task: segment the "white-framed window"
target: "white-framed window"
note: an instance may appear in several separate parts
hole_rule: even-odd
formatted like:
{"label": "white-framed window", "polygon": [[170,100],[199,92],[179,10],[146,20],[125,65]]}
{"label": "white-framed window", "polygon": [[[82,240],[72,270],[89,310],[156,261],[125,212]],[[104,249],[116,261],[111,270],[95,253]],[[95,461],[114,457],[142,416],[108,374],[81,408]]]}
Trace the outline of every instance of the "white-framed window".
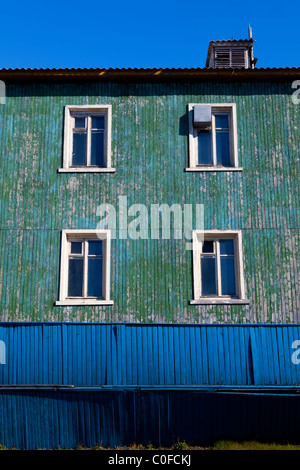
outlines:
{"label": "white-framed window", "polygon": [[112,172],[116,171],[111,166],[111,105],[80,105],[76,106],[65,106],[64,127],[63,167],[58,170],[60,172]]}
{"label": "white-framed window", "polygon": [[61,253],[60,282],[59,299],[55,305],[112,305],[113,301],[110,298],[110,242],[111,238],[110,230],[63,230],[61,240]]}
{"label": "white-framed window", "polygon": [[238,166],[237,133],[236,107],[235,103],[221,104],[217,103],[209,104],[200,103],[202,104],[188,104],[189,130],[189,166],[185,171],[239,171],[243,169]]}
{"label": "white-framed window", "polygon": [[193,230],[193,269],[194,291],[194,299],[189,302],[192,304],[247,304],[250,302],[245,297],[244,277],[243,270],[242,235],[241,231],[227,231],[215,230],[211,231],[197,230]]}

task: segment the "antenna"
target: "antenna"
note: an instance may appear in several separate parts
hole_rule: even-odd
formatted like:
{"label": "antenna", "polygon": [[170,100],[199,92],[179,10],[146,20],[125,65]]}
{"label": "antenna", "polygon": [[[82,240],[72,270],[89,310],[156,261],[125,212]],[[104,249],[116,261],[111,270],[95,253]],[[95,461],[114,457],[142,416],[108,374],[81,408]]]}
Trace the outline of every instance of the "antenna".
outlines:
{"label": "antenna", "polygon": [[[258,59],[253,57],[253,42],[250,48],[250,65],[252,69],[254,68],[256,64]],[[255,41],[252,36],[252,29],[249,23],[248,28],[249,41]]]}
{"label": "antenna", "polygon": [[248,31],[249,39],[252,39],[252,29],[249,23],[248,27]]}

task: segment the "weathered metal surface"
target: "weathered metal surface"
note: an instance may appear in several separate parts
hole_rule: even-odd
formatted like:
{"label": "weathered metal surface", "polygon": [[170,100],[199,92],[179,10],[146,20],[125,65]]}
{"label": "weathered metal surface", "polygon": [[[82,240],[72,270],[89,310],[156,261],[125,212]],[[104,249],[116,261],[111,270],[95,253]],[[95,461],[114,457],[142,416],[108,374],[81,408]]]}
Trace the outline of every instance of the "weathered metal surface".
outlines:
{"label": "weathered metal surface", "polygon": [[[300,321],[299,278],[299,105],[293,104],[291,97],[293,91],[290,82],[243,82],[110,82],[8,82],[6,104],[0,106],[0,229],[1,319],[5,321],[173,322],[226,323],[296,323]],[[185,248],[185,240],[112,240],[111,297],[115,302],[114,306],[55,307],[54,303],[58,298],[61,229],[96,228],[99,218],[96,214],[96,207],[103,203],[117,204],[117,196],[128,196],[128,206],[137,203],[145,204],[149,210],[153,203],[205,204],[205,229],[239,229],[243,230],[244,266],[247,298],[251,301],[250,306],[202,306],[188,305],[192,297],[192,255]],[[188,132],[187,103],[235,102],[237,106],[238,156],[242,172],[195,173],[183,171],[188,164]],[[112,104],[112,165],[118,170],[113,174],[61,174],[56,171],[62,166],[63,114],[65,104]]]}
{"label": "weathered metal surface", "polygon": [[300,75],[300,67],[268,68],[256,67],[253,69],[234,69],[228,70],[224,69],[214,70],[213,71],[208,68],[107,68],[98,68],[70,69],[66,68],[58,69],[29,68],[25,69],[0,69],[0,80],[11,80],[15,81],[32,80],[43,80],[41,81],[54,80],[65,81],[66,79],[74,81],[79,80],[95,80],[99,81],[114,80],[153,80],[158,81],[162,79],[167,80],[174,80],[178,79],[191,80],[227,80],[232,81],[232,79],[245,81],[250,80],[260,81],[263,80],[297,80]]}
{"label": "weathered metal surface", "polygon": [[254,389],[261,386],[294,386],[300,384],[300,326],[205,325],[123,324],[80,324],[62,323],[50,324],[30,323],[21,325],[8,323],[0,325],[0,339],[6,345],[5,364],[0,364],[0,385],[29,384],[128,387],[132,386],[187,387],[208,385],[231,386],[250,386]]}
{"label": "weathered metal surface", "polygon": [[235,440],[254,439],[279,442],[299,443],[300,434],[299,423],[300,415],[299,396],[279,396],[224,394],[176,391],[121,391],[60,391],[56,392],[42,391],[0,391],[0,443],[9,448],[14,447],[20,449],[35,449],[76,448],[79,444],[90,448],[99,445],[112,447],[136,444],[170,446],[179,440],[200,445],[211,444],[220,439],[230,439]]}

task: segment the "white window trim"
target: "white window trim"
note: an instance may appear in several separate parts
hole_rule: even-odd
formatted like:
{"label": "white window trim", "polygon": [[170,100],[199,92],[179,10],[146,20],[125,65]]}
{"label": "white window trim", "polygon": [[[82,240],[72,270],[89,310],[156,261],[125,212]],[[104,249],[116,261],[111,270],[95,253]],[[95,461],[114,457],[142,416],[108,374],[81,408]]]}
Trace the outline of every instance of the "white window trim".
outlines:
{"label": "white window trim", "polygon": [[[245,287],[243,261],[242,240],[242,232],[239,230],[192,230],[193,248],[193,283],[194,299],[189,302],[193,305],[210,304],[208,305],[217,304],[249,304],[250,302],[245,296]],[[234,239],[235,267],[235,272],[237,293],[237,297],[201,297],[201,266],[200,257],[202,242],[206,239],[227,239],[225,238]],[[220,276],[220,271],[218,274],[218,279]]]}
{"label": "white window trim", "polygon": [[[58,172],[81,173],[111,173],[116,171],[116,169],[111,167],[111,139],[112,105],[65,105],[64,126],[64,135],[63,158],[63,167],[58,169]],[[106,116],[105,123],[105,153],[106,167],[101,168],[93,167],[72,167],[71,164],[72,142],[72,114],[77,113],[75,112],[88,114],[93,113],[102,113]]]}
{"label": "white window trim", "polygon": [[[237,134],[236,103],[193,103],[188,105],[189,133],[189,167],[185,168],[185,171],[189,172],[194,171],[200,171],[198,172],[207,171],[213,172],[220,171],[242,171],[242,167],[238,167],[238,157]],[[193,110],[194,106],[207,106],[208,104],[213,108],[218,108],[218,109],[230,112],[231,122],[230,124],[231,128],[230,136],[231,154],[232,166],[228,167],[213,165],[198,165],[198,132],[193,123]],[[215,138],[214,134],[212,138]]]}
{"label": "white window trim", "polygon": [[[72,229],[68,230],[62,230],[61,245],[60,279],[59,300],[55,302],[55,306],[90,305],[113,305],[114,303],[110,298],[110,267],[111,245],[111,234],[110,230],[81,230]],[[97,238],[105,241],[104,246],[104,253],[103,257],[104,269],[103,268],[104,276],[104,299],[82,298],[67,298],[68,272],[69,238],[77,238]]]}

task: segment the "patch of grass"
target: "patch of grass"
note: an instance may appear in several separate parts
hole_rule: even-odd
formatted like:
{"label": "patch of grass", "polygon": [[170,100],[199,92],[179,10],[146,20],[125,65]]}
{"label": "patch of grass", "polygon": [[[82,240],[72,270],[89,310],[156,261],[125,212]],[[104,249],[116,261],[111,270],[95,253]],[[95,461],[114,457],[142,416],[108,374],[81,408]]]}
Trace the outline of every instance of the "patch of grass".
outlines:
{"label": "patch of grass", "polygon": [[245,441],[241,442],[229,441],[219,441],[209,448],[209,450],[300,450],[300,445],[281,444],[273,443],[264,443],[253,441]]}
{"label": "patch of grass", "polygon": [[172,449],[177,450],[186,450],[190,449],[190,446],[184,441],[179,441],[179,440],[173,444]]}
{"label": "patch of grass", "polygon": [[[228,451],[238,450],[300,450],[300,444],[289,444],[267,443],[255,441],[236,441],[220,440],[210,446],[190,445],[184,441],[177,440],[171,447],[155,447],[150,443],[146,445],[133,443],[128,446],[117,446],[113,448],[105,447],[101,443],[91,448],[84,447],[81,443],[77,445],[76,450],[127,450],[139,451],[137,450],[174,450],[178,451],[185,450],[183,451],[194,450],[230,450]],[[8,448],[0,444],[0,450],[16,450],[16,447]],[[59,446],[53,450],[62,450]]]}
{"label": "patch of grass", "polygon": [[82,444],[78,444],[76,448],[76,450],[86,450],[86,449]]}
{"label": "patch of grass", "polygon": [[128,450],[145,450],[145,446],[141,444],[136,444],[135,443],[131,444],[129,447],[128,445]]}
{"label": "patch of grass", "polygon": [[93,450],[105,450],[105,448],[102,444],[102,440],[100,443],[101,444],[99,444],[94,447],[93,446]]}
{"label": "patch of grass", "polygon": [[153,445],[150,443],[146,446],[146,450],[154,450],[155,449]]}
{"label": "patch of grass", "polygon": [[271,443],[266,443],[255,441],[233,441],[221,440],[210,446],[189,445],[186,441],[181,441],[177,440],[171,447],[155,447],[150,443],[147,445],[133,443],[127,447],[115,447],[114,449],[108,448],[103,447],[102,444],[93,448],[95,450],[103,450],[107,449],[114,450],[120,449],[127,450],[132,450],[136,451],[141,450],[174,450],[178,451],[185,450],[300,450],[300,445],[285,444]]}

